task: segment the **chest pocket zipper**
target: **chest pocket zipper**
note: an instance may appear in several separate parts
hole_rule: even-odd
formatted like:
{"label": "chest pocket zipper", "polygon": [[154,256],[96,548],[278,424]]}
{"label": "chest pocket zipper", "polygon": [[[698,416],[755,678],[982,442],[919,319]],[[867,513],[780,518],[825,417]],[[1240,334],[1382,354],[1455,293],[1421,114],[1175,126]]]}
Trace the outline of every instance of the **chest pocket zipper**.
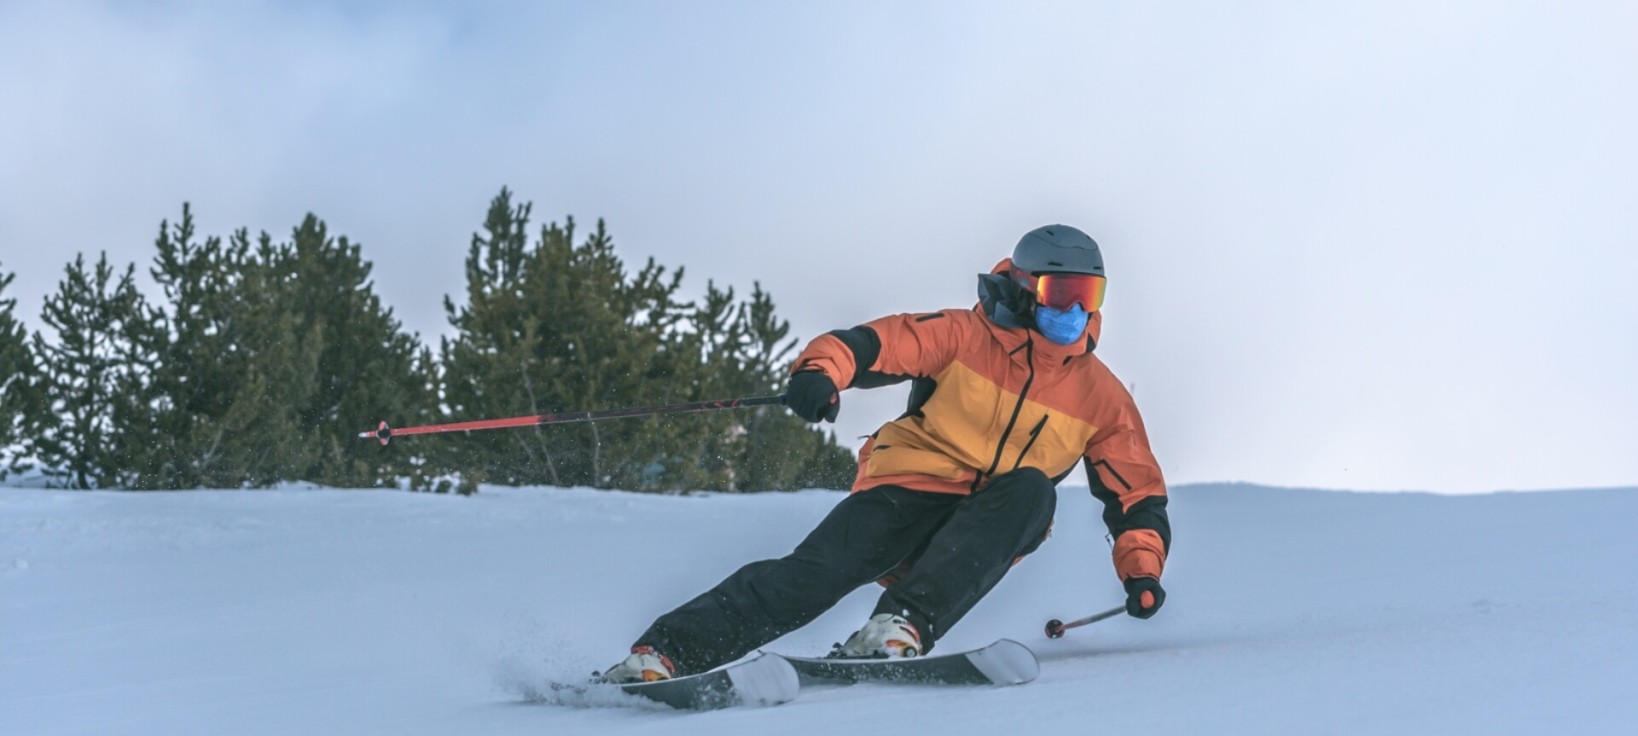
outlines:
{"label": "chest pocket zipper", "polygon": [[1031,429],[1029,439],[1019,454],[1012,468],[1014,470],[1019,468],[1024,458],[1037,440],[1042,432],[1050,416],[1044,414],[1037,424]]}

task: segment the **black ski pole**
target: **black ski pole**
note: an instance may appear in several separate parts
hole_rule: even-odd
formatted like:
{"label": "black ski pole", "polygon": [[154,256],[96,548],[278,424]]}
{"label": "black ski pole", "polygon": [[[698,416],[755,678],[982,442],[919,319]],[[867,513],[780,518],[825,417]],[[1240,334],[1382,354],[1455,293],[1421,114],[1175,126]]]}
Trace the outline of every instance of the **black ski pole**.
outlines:
{"label": "black ski pole", "polygon": [[1062,638],[1068,629],[1080,627],[1112,617],[1126,611],[1125,606],[1118,606],[1108,610],[1066,623],[1058,619],[1049,620],[1045,627],[1046,635],[1050,638]]}

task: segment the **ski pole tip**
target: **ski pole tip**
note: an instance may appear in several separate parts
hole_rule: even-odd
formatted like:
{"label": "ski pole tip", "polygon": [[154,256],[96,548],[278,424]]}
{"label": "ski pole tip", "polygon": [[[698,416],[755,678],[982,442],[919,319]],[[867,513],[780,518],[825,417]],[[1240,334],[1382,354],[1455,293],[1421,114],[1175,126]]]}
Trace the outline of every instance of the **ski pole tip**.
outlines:
{"label": "ski pole tip", "polygon": [[1052,639],[1061,638],[1065,635],[1066,630],[1063,622],[1058,619],[1052,619],[1046,623],[1045,630],[1047,637]]}
{"label": "ski pole tip", "polygon": [[392,432],[387,422],[382,421],[377,429],[372,433],[366,433],[365,436],[373,435],[377,438],[382,446],[388,446]]}

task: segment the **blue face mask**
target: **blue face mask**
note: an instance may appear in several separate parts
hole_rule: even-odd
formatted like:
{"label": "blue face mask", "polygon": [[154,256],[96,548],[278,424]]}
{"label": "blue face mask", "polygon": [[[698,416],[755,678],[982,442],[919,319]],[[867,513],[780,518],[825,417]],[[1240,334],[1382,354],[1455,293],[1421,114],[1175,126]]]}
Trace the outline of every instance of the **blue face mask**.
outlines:
{"label": "blue face mask", "polygon": [[1089,314],[1077,303],[1066,310],[1053,309],[1044,305],[1037,305],[1035,311],[1035,320],[1037,328],[1043,335],[1053,342],[1060,345],[1070,345],[1081,339],[1088,323]]}

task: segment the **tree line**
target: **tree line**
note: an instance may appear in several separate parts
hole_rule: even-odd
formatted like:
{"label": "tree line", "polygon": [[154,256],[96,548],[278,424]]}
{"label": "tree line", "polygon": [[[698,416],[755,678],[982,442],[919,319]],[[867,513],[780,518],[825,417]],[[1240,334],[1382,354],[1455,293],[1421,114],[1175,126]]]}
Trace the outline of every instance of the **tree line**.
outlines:
{"label": "tree line", "polygon": [[760,285],[744,298],[708,280],[703,297],[683,300],[683,268],[668,269],[652,259],[632,270],[620,259],[603,222],[581,234],[572,218],[530,230],[531,207],[502,188],[467,250],[465,298],[443,300],[452,333],[433,349],[405,330],[377,295],[360,247],[310,213],[283,242],[242,228],[225,237],[199,235],[187,203],[177,221],[161,221],[149,273],[156,288],[151,299],[136,285],[136,267],[76,256],[39,317],[47,330],[27,331],[5,291],[15,276],[0,270],[0,477],[35,466],[53,486],[73,488],[173,489],[265,487],[292,480],[344,487],[393,487],[471,493],[479,483],[572,486],[658,491],[694,489],[744,491],[847,486],[855,469],[850,453],[832,438],[776,407],[405,438],[383,445],[356,436],[384,419],[397,426],[775,394],[781,389],[797,344]]}

